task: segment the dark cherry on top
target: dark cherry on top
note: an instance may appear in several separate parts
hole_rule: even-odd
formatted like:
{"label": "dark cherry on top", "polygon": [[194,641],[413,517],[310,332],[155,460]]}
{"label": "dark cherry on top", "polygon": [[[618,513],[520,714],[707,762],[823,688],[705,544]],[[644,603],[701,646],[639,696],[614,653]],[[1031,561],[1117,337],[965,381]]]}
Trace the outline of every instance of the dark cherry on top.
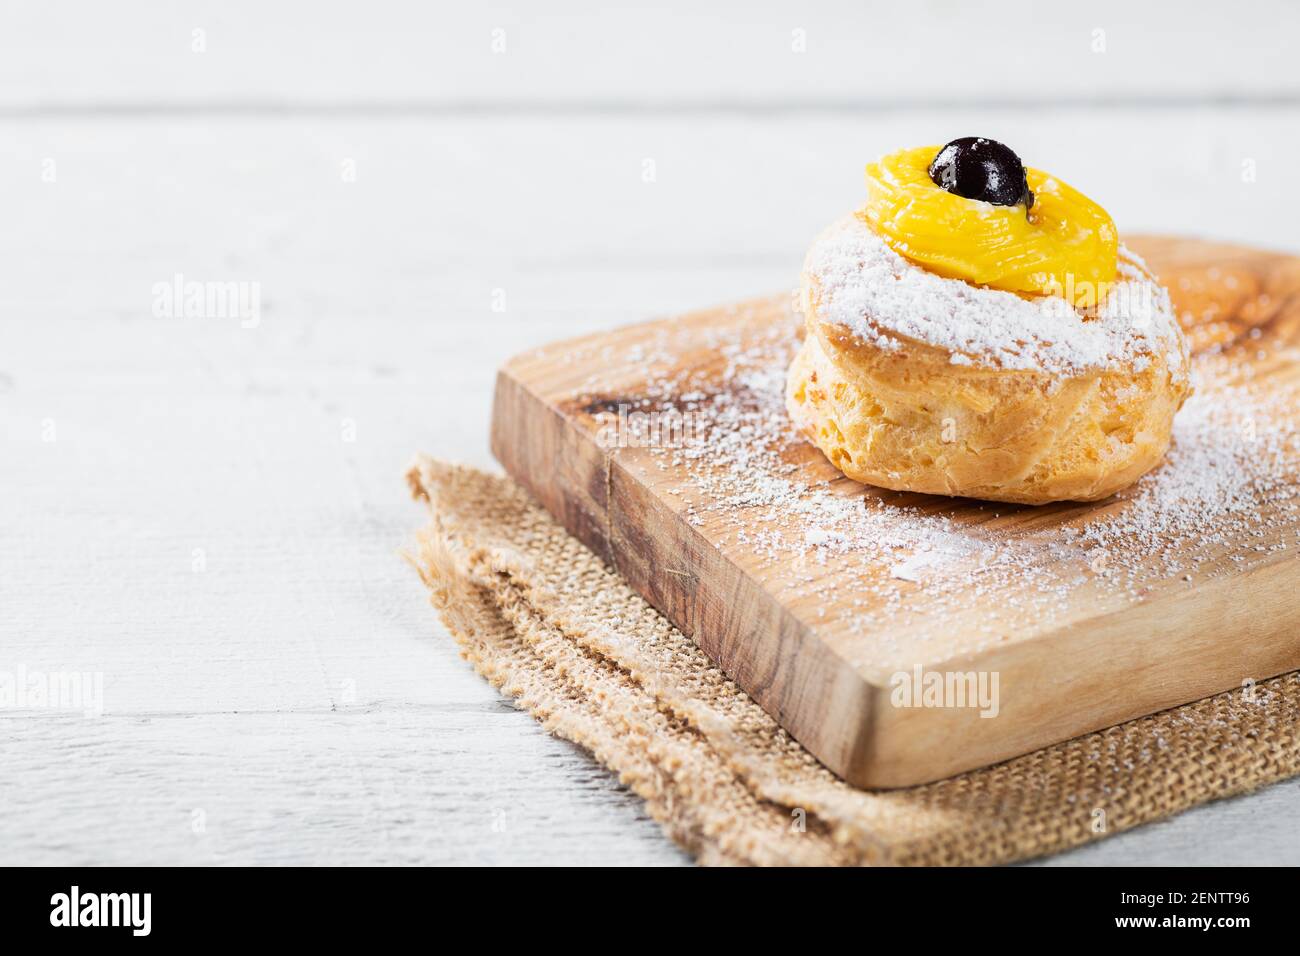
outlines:
{"label": "dark cherry on top", "polygon": [[1024,204],[1027,211],[1035,200],[1028,186],[1024,166],[1015,152],[1003,144],[983,137],[964,137],[950,141],[936,155],[929,167],[930,178],[939,186],[947,191],[966,198],[1006,206]]}

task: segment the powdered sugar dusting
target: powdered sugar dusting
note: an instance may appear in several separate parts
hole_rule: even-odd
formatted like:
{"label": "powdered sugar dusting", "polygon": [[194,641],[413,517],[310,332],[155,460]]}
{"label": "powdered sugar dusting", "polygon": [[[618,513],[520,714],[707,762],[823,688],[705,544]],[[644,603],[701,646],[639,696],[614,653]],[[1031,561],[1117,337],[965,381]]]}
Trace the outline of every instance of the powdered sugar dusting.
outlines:
{"label": "powdered sugar dusting", "polygon": [[648,449],[649,461],[663,473],[685,504],[686,518],[726,553],[747,556],[789,602],[831,622],[860,667],[902,667],[935,650],[972,653],[1099,608],[1124,606],[1161,587],[1186,587],[1300,546],[1297,477],[1300,472],[1300,436],[1293,421],[1300,395],[1272,380],[1268,387],[1241,380],[1242,362],[1221,354],[1196,360],[1194,393],[1176,419],[1173,446],[1166,463],[1116,498],[1099,505],[1062,504],[1037,509],[883,491],[846,480],[795,432],[784,409],[784,375],[797,343],[795,317],[785,322],[757,325],[743,345],[720,335],[701,344],[695,331],[683,350],[715,349],[725,360],[725,369],[681,371],[668,337],[656,341],[654,351],[666,360],[645,388],[644,408],[672,408],[697,417],[696,439],[679,446]]}
{"label": "powdered sugar dusting", "polygon": [[864,222],[851,215],[830,226],[811,247],[803,267],[820,320],[847,328],[860,338],[887,350],[901,347],[901,336],[952,351],[952,362],[1068,375],[1116,367],[1155,354],[1166,355],[1174,376],[1184,375],[1188,361],[1168,293],[1144,274],[1142,261],[1121,246],[1118,280],[1108,288],[1092,290],[1101,299],[1093,315],[1082,315],[1057,296],[1027,297],[944,278],[919,267],[892,251]]}

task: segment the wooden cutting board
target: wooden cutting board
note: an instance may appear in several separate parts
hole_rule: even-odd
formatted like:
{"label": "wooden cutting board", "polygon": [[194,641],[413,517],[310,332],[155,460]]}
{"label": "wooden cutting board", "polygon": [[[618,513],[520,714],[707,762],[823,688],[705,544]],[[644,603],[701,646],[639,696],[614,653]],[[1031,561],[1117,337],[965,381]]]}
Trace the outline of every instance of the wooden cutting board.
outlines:
{"label": "wooden cutting board", "polygon": [[781,402],[782,373],[802,331],[789,294],[647,323],[555,345],[517,356],[498,373],[491,443],[496,456],[570,531],[605,559],[831,770],[862,787],[895,787],[930,781],[1228,689],[1254,694],[1254,681],[1300,667],[1300,259],[1243,247],[1148,236],[1130,242],[1166,283],[1194,346],[1198,392],[1180,414],[1168,462],[1133,488],[1105,502],[1027,507],[884,491],[847,480],[789,428]]}

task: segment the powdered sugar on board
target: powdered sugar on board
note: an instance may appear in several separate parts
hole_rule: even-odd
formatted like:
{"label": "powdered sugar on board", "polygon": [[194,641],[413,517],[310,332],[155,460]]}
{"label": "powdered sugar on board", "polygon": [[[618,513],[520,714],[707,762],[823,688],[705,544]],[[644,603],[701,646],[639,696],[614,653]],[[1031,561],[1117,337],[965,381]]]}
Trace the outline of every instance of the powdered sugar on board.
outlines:
{"label": "powdered sugar on board", "polygon": [[[1186,586],[1298,547],[1300,436],[1291,420],[1300,395],[1273,382],[1257,384],[1242,378],[1243,365],[1226,354],[1201,357],[1194,365],[1195,392],[1176,419],[1174,443],[1166,463],[1123,494],[1098,506],[1065,504],[1036,509],[885,491],[840,478],[792,428],[784,408],[785,371],[797,345],[795,317],[760,329],[738,344],[733,332],[692,332],[679,342],[670,330],[637,347],[637,355],[609,355],[612,364],[655,356],[637,410],[675,413],[691,424],[675,441],[649,443],[649,457],[665,474],[682,478],[672,492],[685,502],[686,518],[725,550],[740,551],[782,571],[780,582],[790,598],[805,597],[844,632],[869,637],[870,666],[904,667],[940,643],[948,650],[959,631],[962,651],[977,651],[1078,612],[1080,591],[1099,602],[1139,600],[1156,585]],[[706,352],[722,362],[683,370],[684,355]],[[999,517],[1029,511],[1042,520],[999,522]]]}
{"label": "powdered sugar on board", "polygon": [[845,217],[828,228],[811,246],[804,265],[805,295],[819,320],[846,328],[859,338],[889,351],[901,347],[904,337],[951,351],[953,363],[1068,375],[1149,362],[1152,355],[1164,355],[1175,377],[1186,374],[1187,355],[1167,291],[1149,278],[1140,259],[1121,247],[1118,280],[1107,288],[1091,290],[1100,299],[1094,315],[1082,316],[1057,295],[1027,299],[1015,294],[945,278],[918,267],[893,251],[856,216]]}

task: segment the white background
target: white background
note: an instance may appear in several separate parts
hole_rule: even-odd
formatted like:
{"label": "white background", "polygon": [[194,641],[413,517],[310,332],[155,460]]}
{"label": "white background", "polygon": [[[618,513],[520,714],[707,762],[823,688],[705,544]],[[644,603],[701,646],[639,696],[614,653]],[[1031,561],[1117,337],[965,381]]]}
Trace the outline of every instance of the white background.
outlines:
{"label": "white background", "polygon": [[[687,862],[600,766],[507,705],[460,660],[398,552],[425,518],[403,485],[402,468],[417,450],[485,466],[492,374],[508,355],[552,339],[789,287],[812,234],[862,199],[861,165],[891,148],[978,134],[994,137],[1105,203],[1123,229],[1188,233],[1300,251],[1298,6],[1284,3],[1020,3],[736,4],[617,11],[607,4],[262,3],[95,3],[6,2],[0,29],[0,670],[102,672],[103,716],[34,707],[0,709],[0,863]],[[1291,782],[1067,854],[1051,862],[1300,863],[1300,785]],[[155,317],[152,288],[180,273],[190,280],[258,282],[261,321]]]}

